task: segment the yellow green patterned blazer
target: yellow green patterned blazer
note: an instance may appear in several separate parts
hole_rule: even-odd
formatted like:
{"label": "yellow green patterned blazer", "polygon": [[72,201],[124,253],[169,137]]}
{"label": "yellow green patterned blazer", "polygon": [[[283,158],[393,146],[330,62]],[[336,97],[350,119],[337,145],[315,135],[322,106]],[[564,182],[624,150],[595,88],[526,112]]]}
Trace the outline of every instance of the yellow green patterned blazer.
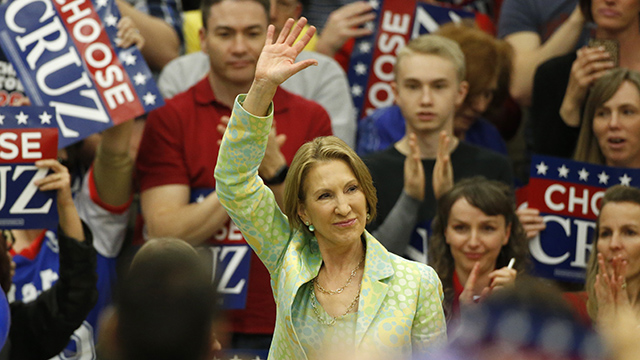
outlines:
{"label": "yellow green patterned blazer", "polygon": [[[255,117],[245,111],[240,104],[245,98],[241,95],[236,99],[232,117],[223,139],[215,173],[217,194],[221,202],[248,242],[267,268],[271,276],[271,283],[277,307],[277,318],[269,359],[305,359],[314,358],[300,345],[318,337],[306,336],[296,324],[292,308],[312,305],[301,302],[301,288],[318,274],[322,260],[315,237],[305,232],[291,229],[286,216],[281,212],[270,189],[264,185],[258,174],[258,168],[263,157],[272,120],[272,110],[267,117]],[[435,271],[426,265],[410,261],[388,252],[372,235],[365,231],[366,250],[365,265],[358,307],[355,337],[352,341],[358,354],[376,354],[381,359],[397,359],[408,358],[417,353],[429,352],[446,342],[446,325],[441,303],[443,295],[441,283]]]}

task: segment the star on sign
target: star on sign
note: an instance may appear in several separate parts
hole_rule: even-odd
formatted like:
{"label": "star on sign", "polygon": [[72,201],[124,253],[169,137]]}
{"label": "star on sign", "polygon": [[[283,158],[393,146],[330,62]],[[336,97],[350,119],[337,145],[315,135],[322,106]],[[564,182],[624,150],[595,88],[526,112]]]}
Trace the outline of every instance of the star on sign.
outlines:
{"label": "star on sign", "polygon": [[96,0],[96,4],[98,8],[99,9],[103,7],[106,7],[107,5],[107,0]]}
{"label": "star on sign", "polygon": [[3,120],[4,122],[5,117],[4,115],[0,115],[0,125],[4,125]]}
{"label": "star on sign", "polygon": [[20,114],[16,115],[16,118],[18,122],[18,125],[22,124],[27,125],[27,121],[29,116],[25,114],[21,110]]}
{"label": "star on sign", "polygon": [[202,203],[205,199],[204,195],[201,194],[197,197],[196,202],[197,203]]}
{"label": "star on sign", "polygon": [[145,105],[155,105],[156,101],[156,96],[151,93],[152,92],[147,92],[143,97],[143,98]]}
{"label": "star on sign", "polygon": [[135,56],[129,52],[123,52],[121,56],[121,61],[125,63],[127,65],[135,65],[137,60],[136,56]]}
{"label": "star on sign", "polygon": [[352,86],[351,91],[352,95],[357,97],[361,96],[363,91],[361,86],[360,86],[356,84]]}
{"label": "star on sign", "polygon": [[108,26],[113,27],[117,25],[118,19],[112,14],[108,14],[104,19],[104,23]]}
{"label": "star on sign", "polygon": [[356,74],[361,75],[365,75],[367,71],[367,67],[364,63],[358,62],[354,67]]}
{"label": "star on sign", "polygon": [[373,9],[377,10],[379,8],[379,4],[378,0],[369,0],[369,4]]}
{"label": "star on sign", "polygon": [[607,185],[609,177],[603,170],[600,174],[598,174],[599,183]]}
{"label": "star on sign", "polygon": [[41,119],[41,124],[51,124],[51,121],[52,117],[53,116],[49,115],[46,111],[39,115],[40,121]]}
{"label": "star on sign", "polygon": [[561,177],[568,178],[569,170],[563,163],[562,167],[558,168],[558,176]]}
{"label": "star on sign", "polygon": [[626,186],[630,186],[630,183],[632,179],[633,178],[629,177],[626,173],[621,177],[619,177],[620,184]]}
{"label": "star on sign", "polygon": [[548,168],[548,166],[542,161],[541,163],[536,165],[537,173],[539,175],[541,174],[546,176]]}
{"label": "star on sign", "polygon": [[586,182],[588,179],[589,173],[584,167],[578,172],[579,176],[579,180],[584,180]]}
{"label": "star on sign", "polygon": [[140,72],[139,72],[134,76],[133,80],[134,78],[135,85],[145,85],[146,83],[146,76]]}
{"label": "star on sign", "polygon": [[372,32],[374,31],[375,27],[375,23],[372,21],[370,21],[364,24],[364,28]]}
{"label": "star on sign", "polygon": [[359,46],[359,51],[362,53],[369,53],[371,50],[371,43],[369,42],[362,42]]}

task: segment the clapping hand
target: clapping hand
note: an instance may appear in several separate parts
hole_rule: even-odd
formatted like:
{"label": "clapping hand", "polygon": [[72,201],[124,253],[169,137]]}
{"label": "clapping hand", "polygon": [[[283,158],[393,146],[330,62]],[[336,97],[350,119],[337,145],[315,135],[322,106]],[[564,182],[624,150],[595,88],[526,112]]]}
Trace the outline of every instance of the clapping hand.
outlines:
{"label": "clapping hand", "polygon": [[432,178],[433,189],[436,200],[440,198],[445,193],[451,189],[454,185],[452,164],[451,165],[450,157],[451,137],[443,130],[439,135],[439,140],[436,160],[433,171]]}
{"label": "clapping hand", "polygon": [[598,324],[605,327],[613,325],[613,321],[616,317],[617,312],[622,309],[631,308],[628,294],[626,290],[626,275],[628,262],[619,256],[614,257],[609,263],[600,252],[597,257],[599,268],[594,287],[598,305]]}
{"label": "clapping hand", "polygon": [[416,200],[423,201],[425,193],[425,176],[419,147],[417,143],[416,135],[412,133],[413,134],[409,134],[409,148],[410,152],[405,159],[404,166],[404,189],[405,193]]}

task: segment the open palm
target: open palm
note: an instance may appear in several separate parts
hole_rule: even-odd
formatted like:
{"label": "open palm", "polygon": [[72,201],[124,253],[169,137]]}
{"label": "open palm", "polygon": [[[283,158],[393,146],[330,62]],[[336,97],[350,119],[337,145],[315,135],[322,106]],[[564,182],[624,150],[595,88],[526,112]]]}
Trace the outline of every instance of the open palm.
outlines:
{"label": "open palm", "polygon": [[265,44],[257,63],[255,77],[255,81],[264,81],[278,86],[294,74],[311,65],[318,64],[313,58],[295,63],[295,59],[308,43],[315,33],[316,29],[312,26],[309,28],[299,41],[294,44],[295,40],[299,36],[307,22],[306,18],[302,17],[298,21],[294,27],[294,20],[290,18],[286,23],[275,42],[273,40],[275,29],[273,25],[269,25]]}

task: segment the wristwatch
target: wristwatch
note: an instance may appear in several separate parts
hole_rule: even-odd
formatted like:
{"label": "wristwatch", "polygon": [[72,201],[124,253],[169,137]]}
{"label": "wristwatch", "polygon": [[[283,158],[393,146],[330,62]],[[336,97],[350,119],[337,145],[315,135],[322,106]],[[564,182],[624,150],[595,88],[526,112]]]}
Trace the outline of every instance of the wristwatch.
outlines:
{"label": "wristwatch", "polygon": [[279,168],[273,177],[269,179],[263,179],[264,183],[267,185],[276,185],[281,184],[284,182],[289,169],[289,166],[285,164]]}

